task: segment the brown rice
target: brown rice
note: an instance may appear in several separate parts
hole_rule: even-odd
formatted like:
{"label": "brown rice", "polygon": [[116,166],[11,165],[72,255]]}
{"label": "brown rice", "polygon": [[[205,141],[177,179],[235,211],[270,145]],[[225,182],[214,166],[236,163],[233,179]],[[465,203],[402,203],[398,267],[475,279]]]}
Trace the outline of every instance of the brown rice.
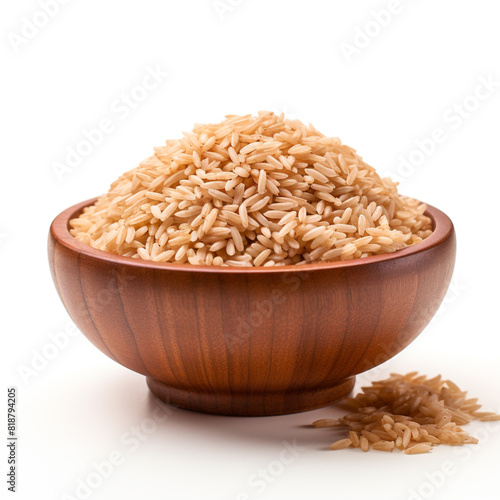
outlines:
{"label": "brown rice", "polygon": [[327,138],[311,125],[263,111],[256,116],[229,116],[220,124],[197,125],[180,140],[166,140],[166,145],[155,149],[155,154],[112,184],[110,190],[78,217],[70,221],[71,234],[80,241],[98,249],[129,257],[161,262],[189,263],[196,265],[269,266],[355,259],[395,251],[417,243],[432,233],[431,221],[424,213],[427,207],[416,200],[398,195],[396,182],[381,177],[350,147],[342,144],[338,138]]}
{"label": "brown rice", "polygon": [[441,444],[454,445],[475,444],[479,442],[460,427],[476,419],[483,421],[500,420],[500,416],[492,412],[479,412],[481,405],[477,404],[477,398],[467,398],[466,393],[450,380],[443,380],[440,375],[430,379],[423,375],[419,376],[416,371],[406,375],[392,374],[389,379],[375,382],[369,387],[363,387],[361,392],[353,398],[347,398],[346,402],[355,412],[338,419],[322,419],[313,423],[313,427],[332,427],[347,428],[348,436],[333,443],[329,448],[336,450],[351,447],[367,451],[371,448],[375,450],[391,452],[395,449],[403,450],[405,454],[418,454],[431,452],[433,446]]}

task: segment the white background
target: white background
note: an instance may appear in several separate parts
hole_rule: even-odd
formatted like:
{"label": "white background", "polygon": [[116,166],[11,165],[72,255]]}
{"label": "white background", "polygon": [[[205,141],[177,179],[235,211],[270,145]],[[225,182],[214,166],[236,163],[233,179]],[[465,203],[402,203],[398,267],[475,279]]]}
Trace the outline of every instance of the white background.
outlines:
{"label": "white background", "polygon": [[[439,207],[454,220],[458,236],[458,256],[453,283],[442,309],[418,339],[392,361],[358,378],[359,383],[386,377],[390,371],[442,373],[467,389],[490,410],[500,411],[500,368],[498,316],[498,203],[500,114],[499,3],[493,0],[400,1],[395,13],[386,16],[397,0],[361,1],[221,0],[178,1],[68,0],[47,22],[36,0],[4,2],[0,14],[2,75],[0,92],[2,125],[0,208],[2,387],[19,387],[19,470],[17,499],[84,498],[75,494],[78,479],[95,478],[93,462],[108,460],[110,453],[121,454],[122,462],[88,496],[93,499],[236,499],[373,498],[498,499],[499,425],[470,425],[471,433],[482,438],[479,445],[466,448],[437,447],[430,455],[412,456],[355,451],[330,452],[326,448],[335,438],[331,430],[304,427],[315,419],[341,414],[335,407],[285,417],[237,418],[210,416],[160,406],[171,414],[159,413],[142,377],[110,361],[78,333],[54,354],[53,337],[72,325],[53,287],[47,266],[46,237],[50,221],[64,208],[104,192],[120,173],[134,167],[167,138],[174,138],[197,122],[219,120],[225,115],[269,109],[290,114],[355,147],[370,165],[401,180],[401,191]],[[53,164],[65,162],[68,147],[74,148],[106,118],[113,129],[70,171],[57,176]],[[170,73],[153,90],[137,90],[149,69]],[[283,442],[295,442],[300,451],[283,465]],[[124,106],[121,100],[132,93],[141,101]],[[440,144],[430,144],[435,128],[442,129]],[[426,156],[417,152],[416,140],[427,144]],[[1,410],[1,433],[5,433],[5,410]],[[142,426],[140,443],[130,436]],[[479,83],[490,79],[490,91]],[[20,372],[28,367],[34,370],[29,376]],[[0,459],[6,465],[5,447]],[[442,467],[454,472],[445,476]]]}

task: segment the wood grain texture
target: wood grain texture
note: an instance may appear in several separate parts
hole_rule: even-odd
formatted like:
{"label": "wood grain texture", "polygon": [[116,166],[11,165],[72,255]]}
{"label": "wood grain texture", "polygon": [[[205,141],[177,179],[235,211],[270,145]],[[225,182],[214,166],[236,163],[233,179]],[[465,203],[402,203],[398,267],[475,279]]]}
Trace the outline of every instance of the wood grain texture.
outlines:
{"label": "wood grain texture", "polygon": [[161,264],[127,258],[96,250],[75,240],[68,232],[68,221],[95,200],[90,200],[65,210],[53,221],[49,237],[49,260],[53,279],[63,303],[76,324],[95,346],[117,362],[147,377],[150,389],[162,400],[188,409],[227,415],[276,415],[308,410],[328,405],[352,390],[355,375],[383,363],[407,346],[426,326],[437,310],[447,290],[454,268],[456,245],[453,225],[446,215],[430,206],[427,213],[434,220],[435,232],[422,243],[395,253],[346,262],[272,268],[223,268],[174,264]]}

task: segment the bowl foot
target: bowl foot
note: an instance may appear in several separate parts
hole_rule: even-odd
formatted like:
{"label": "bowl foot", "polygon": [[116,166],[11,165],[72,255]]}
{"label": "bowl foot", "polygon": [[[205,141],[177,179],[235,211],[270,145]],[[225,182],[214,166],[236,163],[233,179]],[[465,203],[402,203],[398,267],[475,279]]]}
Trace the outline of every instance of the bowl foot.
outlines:
{"label": "bowl foot", "polygon": [[337,384],[329,387],[267,393],[210,393],[192,392],[167,386],[163,383],[148,377],[147,382],[149,388],[154,395],[162,401],[184,409],[213,414],[237,416],[265,416],[291,414],[315,409],[329,405],[346,396],[352,391],[355,381],[355,377],[344,379]]}

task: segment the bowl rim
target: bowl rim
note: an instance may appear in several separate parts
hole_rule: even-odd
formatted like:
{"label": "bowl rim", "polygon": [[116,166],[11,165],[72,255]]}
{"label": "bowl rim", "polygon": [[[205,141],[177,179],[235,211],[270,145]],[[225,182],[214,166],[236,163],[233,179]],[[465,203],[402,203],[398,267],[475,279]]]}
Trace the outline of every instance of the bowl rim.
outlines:
{"label": "bowl rim", "polygon": [[84,208],[93,204],[97,201],[97,197],[76,204],[62,211],[53,221],[50,228],[50,234],[55,241],[69,250],[106,263],[118,264],[135,268],[144,268],[160,271],[224,273],[249,274],[318,271],[371,265],[407,257],[429,250],[441,244],[449,238],[454,231],[453,223],[445,213],[428,204],[425,214],[431,218],[433,225],[433,233],[420,243],[411,246],[391,253],[343,261],[296,265],[264,267],[204,266],[176,263],[163,263],[131,258],[96,249],[75,239],[69,232],[69,221],[77,216]]}

